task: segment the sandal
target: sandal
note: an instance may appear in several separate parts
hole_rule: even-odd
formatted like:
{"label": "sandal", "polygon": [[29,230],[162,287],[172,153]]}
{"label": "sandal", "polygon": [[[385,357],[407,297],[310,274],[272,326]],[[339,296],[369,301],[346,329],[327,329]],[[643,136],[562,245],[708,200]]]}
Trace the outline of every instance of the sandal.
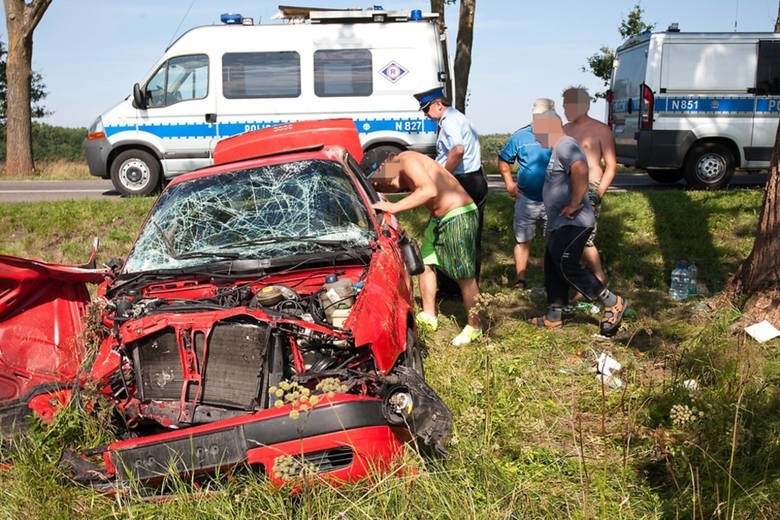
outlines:
{"label": "sandal", "polygon": [[518,279],[514,284],[514,288],[521,290],[523,290],[527,289],[527,285],[526,280],[522,279]]}
{"label": "sandal", "polygon": [[620,296],[617,296],[617,302],[613,306],[605,308],[603,317],[600,323],[600,334],[609,337],[614,336],[617,332],[620,326],[623,316],[628,304],[627,300]]}
{"label": "sandal", "polygon": [[562,320],[558,321],[550,321],[543,315],[528,320],[528,323],[536,327],[549,330],[562,328],[563,324]]}

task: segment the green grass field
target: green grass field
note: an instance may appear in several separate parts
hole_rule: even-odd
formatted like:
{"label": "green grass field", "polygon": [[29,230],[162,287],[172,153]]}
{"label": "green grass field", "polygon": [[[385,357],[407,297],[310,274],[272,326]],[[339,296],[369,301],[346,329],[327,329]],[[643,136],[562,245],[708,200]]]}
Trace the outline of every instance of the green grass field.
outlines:
{"label": "green grass field", "polygon": [[[598,337],[598,316],[577,312],[559,332],[540,331],[524,323],[545,308],[536,291],[512,290],[512,200],[505,195],[491,194],[486,215],[481,311],[488,326],[485,339],[464,349],[448,344],[465,321],[459,301],[440,301],[442,331],[422,337],[429,351],[425,364],[428,381],[452,409],[454,421],[447,460],[425,460],[409,450],[405,472],[335,489],[315,485],[295,496],[272,490],[255,474],[224,477],[193,495],[190,483],[173,480],[169,498],[157,502],[137,490],[111,498],[69,482],[55,469],[63,446],[85,448],[106,441],[108,433],[78,409],[63,414],[54,427],[38,427],[28,438],[4,444],[0,451],[0,517],[7,518],[489,518],[780,518],[780,358],[777,339],[762,345],[730,327],[740,315],[737,309],[712,313],[703,297],[677,303],[667,297],[669,273],[678,259],[696,260],[700,279],[711,294],[719,291],[750,250],[763,196],[762,190],[696,191],[652,190],[606,196],[597,241],[612,289],[628,297],[633,311],[614,340]],[[91,202],[0,204],[0,253],[79,263],[87,259],[92,236],[102,238],[101,262],[125,254],[153,200],[147,198]],[[623,364],[620,388],[602,387],[593,369],[601,352]],[[544,243],[540,236],[534,241],[528,274],[529,288],[542,286],[541,259]],[[399,216],[404,226],[419,237],[427,218],[422,209]]]}

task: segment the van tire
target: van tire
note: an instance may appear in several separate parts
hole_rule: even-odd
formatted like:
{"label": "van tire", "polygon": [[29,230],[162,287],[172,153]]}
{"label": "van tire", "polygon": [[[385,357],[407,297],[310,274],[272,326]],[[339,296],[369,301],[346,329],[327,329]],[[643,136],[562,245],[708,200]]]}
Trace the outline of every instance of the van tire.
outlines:
{"label": "van tire", "polygon": [[676,182],[683,178],[683,173],[682,169],[666,170],[668,169],[648,169],[647,172],[648,176],[653,180],[659,183],[667,184],[671,184]]}
{"label": "van tire", "polygon": [[712,142],[699,143],[689,152],[685,166],[685,176],[688,186],[694,189],[712,190],[726,187],[735,173],[735,162],[732,152],[724,145]]}
{"label": "van tire", "polygon": [[160,189],[160,164],[153,155],[143,150],[132,149],[121,152],[113,161],[111,167],[111,179],[114,186],[123,196],[147,196]]}

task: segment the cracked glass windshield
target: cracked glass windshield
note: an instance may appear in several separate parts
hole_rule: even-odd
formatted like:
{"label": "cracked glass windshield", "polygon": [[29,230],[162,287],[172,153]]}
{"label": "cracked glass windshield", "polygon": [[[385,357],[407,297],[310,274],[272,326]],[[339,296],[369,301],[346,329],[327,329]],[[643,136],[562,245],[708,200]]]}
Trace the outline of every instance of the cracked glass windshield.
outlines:
{"label": "cracked glass windshield", "polygon": [[125,273],[190,267],[227,259],[269,259],[294,255],[338,251],[369,246],[369,240],[375,237],[366,208],[354,185],[338,163],[322,160],[307,160],[210,175],[172,186],[160,197],[128,257],[124,269]]}

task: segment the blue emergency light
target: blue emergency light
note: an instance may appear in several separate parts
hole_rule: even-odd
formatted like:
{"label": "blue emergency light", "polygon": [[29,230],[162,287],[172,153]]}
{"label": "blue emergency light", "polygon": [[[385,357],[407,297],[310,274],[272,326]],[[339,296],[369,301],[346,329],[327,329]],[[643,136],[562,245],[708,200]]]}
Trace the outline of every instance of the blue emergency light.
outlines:
{"label": "blue emergency light", "polygon": [[422,11],[418,9],[415,9],[410,11],[410,20],[414,21],[418,21],[422,19]]}
{"label": "blue emergency light", "polygon": [[237,13],[224,13],[220,15],[220,22],[227,24],[242,24],[242,16]]}

